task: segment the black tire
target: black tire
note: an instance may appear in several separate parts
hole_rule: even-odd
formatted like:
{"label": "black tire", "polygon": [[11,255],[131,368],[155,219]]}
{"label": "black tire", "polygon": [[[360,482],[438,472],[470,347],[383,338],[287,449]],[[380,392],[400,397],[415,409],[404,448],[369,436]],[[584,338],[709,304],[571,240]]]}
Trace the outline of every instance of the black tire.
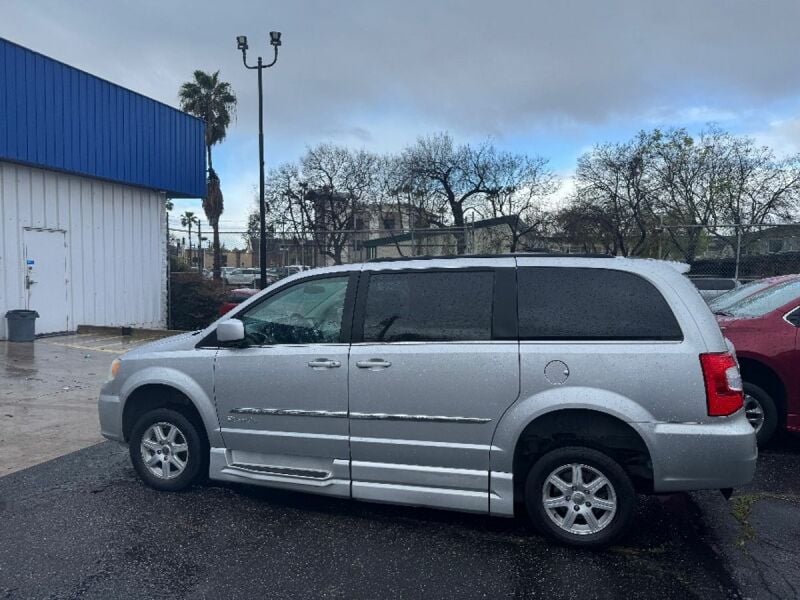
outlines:
{"label": "black tire", "polygon": [[773,439],[778,427],[779,417],[776,404],[770,395],[760,387],[752,383],[746,382],[743,385],[745,397],[745,408],[747,412],[748,395],[761,407],[763,415],[763,422],[756,434],[757,442],[759,447],[764,447]]}
{"label": "black tire", "polygon": [[[590,448],[577,446],[556,449],[542,456],[530,469],[525,483],[525,502],[528,513],[534,525],[547,536],[561,543],[584,548],[601,548],[607,546],[625,535],[632,524],[637,497],[630,479],[620,465],[606,454]],[[555,470],[573,463],[583,465],[600,473],[610,482],[610,487],[604,486],[598,490],[597,499],[590,495],[585,497],[580,485],[575,486],[583,497],[578,501],[581,505],[575,517],[575,526],[589,528],[589,522],[583,515],[588,509],[603,526],[594,533],[574,533],[563,528],[553,520],[564,517],[577,506],[570,501],[569,506],[553,509],[558,517],[551,517],[544,505],[545,482]],[[612,487],[616,500],[616,511],[591,508],[591,502],[611,498]],[[562,494],[571,501],[573,491],[569,489]],[[576,482],[569,480],[570,487]],[[587,475],[591,472],[586,468]],[[595,480],[591,478],[588,484]]]}
{"label": "black tire", "polygon": [[[160,491],[181,491],[202,480],[207,472],[209,451],[208,445],[195,424],[182,413],[172,409],[160,408],[146,413],[137,421],[132,430],[129,441],[129,452],[132,463],[140,478],[149,486]],[[145,462],[144,450],[142,448],[143,439],[150,428],[157,423],[168,424],[178,429],[174,447],[181,447],[184,442],[187,447],[186,453],[182,452],[178,455],[185,466],[181,473],[172,475],[168,478],[154,474]],[[171,474],[179,468],[174,465],[166,465]],[[154,449],[146,452],[156,452]],[[164,460],[159,463],[163,466]],[[159,449],[158,454],[163,455]]]}

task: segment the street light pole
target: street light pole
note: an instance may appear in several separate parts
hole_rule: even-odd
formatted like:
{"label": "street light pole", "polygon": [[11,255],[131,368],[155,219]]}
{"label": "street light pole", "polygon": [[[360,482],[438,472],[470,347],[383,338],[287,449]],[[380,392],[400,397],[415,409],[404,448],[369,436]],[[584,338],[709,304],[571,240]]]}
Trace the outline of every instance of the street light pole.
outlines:
{"label": "street light pole", "polygon": [[198,240],[197,263],[198,261],[198,273],[203,274],[204,264],[204,256],[202,246],[202,240],[201,223],[199,218],[197,218],[196,221]]}
{"label": "street light pole", "polygon": [[266,287],[267,250],[266,235],[265,177],[264,166],[263,115],[263,80],[262,73],[264,69],[271,67],[277,62],[278,48],[281,44],[281,32],[271,31],[270,36],[270,42],[274,50],[274,59],[268,64],[264,64],[261,55],[257,60],[257,64],[253,66],[247,64],[246,54],[248,45],[246,36],[237,36],[237,46],[242,52],[244,66],[248,69],[257,70],[258,80],[259,122],[259,223],[260,245],[259,251],[260,279],[261,288]]}

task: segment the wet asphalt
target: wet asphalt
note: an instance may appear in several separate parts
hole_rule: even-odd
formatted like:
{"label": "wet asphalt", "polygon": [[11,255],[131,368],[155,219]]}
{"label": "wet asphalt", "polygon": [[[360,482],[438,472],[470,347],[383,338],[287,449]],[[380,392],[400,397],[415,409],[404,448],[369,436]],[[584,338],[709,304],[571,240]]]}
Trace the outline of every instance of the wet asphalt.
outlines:
{"label": "wet asphalt", "polygon": [[579,551],[552,544],[530,530],[524,521],[430,510],[370,504],[243,486],[207,484],[183,493],[159,493],[143,486],[135,476],[123,447],[106,442],[0,478],[0,598],[354,598],[484,598],[512,597],[585,599],[604,598],[738,598],[737,585],[708,540],[703,516],[691,496],[649,497],[640,499],[635,532],[621,545],[602,552]]}

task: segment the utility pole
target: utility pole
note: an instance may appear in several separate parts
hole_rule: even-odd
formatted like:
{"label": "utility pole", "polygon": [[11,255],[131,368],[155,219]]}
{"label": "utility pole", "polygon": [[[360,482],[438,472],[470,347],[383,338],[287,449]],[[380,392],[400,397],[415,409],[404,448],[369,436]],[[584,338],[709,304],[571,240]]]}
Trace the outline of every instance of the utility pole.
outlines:
{"label": "utility pole", "polygon": [[199,217],[196,223],[197,227],[198,243],[198,247],[197,255],[198,261],[198,273],[203,274],[203,266],[204,259],[203,255],[202,242],[201,223]]}

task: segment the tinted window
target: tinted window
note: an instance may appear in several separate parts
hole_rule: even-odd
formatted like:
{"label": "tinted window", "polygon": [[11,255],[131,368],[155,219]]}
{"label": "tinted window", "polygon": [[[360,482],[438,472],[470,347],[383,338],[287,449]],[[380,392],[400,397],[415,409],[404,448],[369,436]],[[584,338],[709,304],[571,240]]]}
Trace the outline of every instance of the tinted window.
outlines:
{"label": "tinted window", "polygon": [[245,338],[248,343],[255,345],[324,343],[335,343],[340,341],[342,321],[348,277],[336,277],[308,281],[291,286],[249,309],[240,317],[245,327]]}
{"label": "tinted window", "polygon": [[411,273],[379,273],[370,275],[365,311],[363,340],[367,342],[436,341],[474,341],[491,339],[493,282],[495,277],[492,272],[463,271],[437,272]]}
{"label": "tinted window", "polygon": [[607,269],[527,267],[518,269],[519,296],[518,301],[520,339],[540,340],[682,340],[682,334],[673,314],[663,297],[652,284],[635,274]]}
{"label": "tinted window", "polygon": [[734,279],[716,278],[690,278],[690,279],[697,289],[706,291],[711,290],[731,290],[736,287],[736,283]]}

